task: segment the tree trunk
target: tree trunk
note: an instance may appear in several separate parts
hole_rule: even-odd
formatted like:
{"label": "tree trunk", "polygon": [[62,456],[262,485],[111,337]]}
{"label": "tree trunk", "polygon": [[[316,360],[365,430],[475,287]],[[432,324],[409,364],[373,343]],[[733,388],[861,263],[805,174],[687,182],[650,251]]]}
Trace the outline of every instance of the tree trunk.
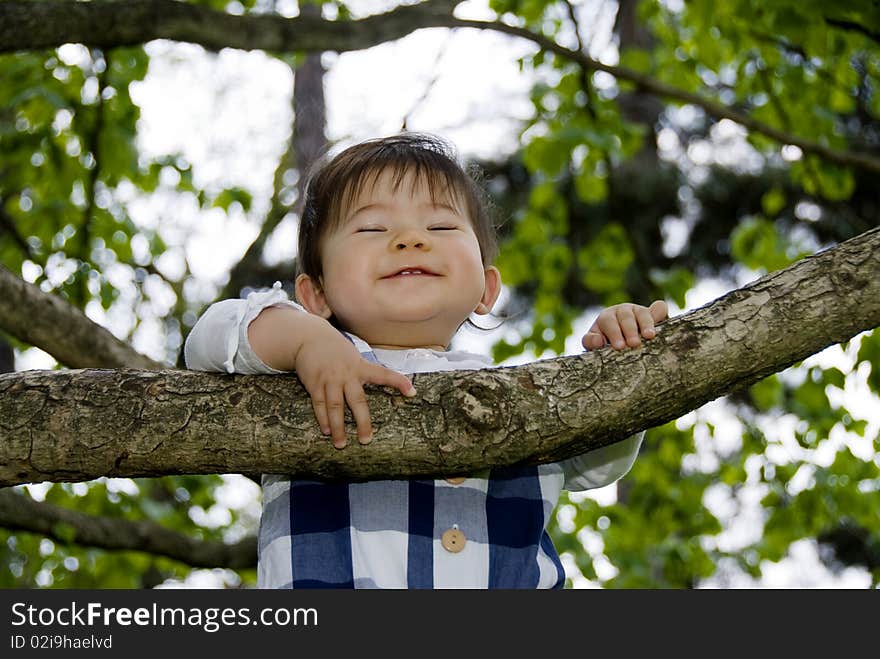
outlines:
{"label": "tree trunk", "polygon": [[[265,266],[262,261],[263,251],[267,240],[288,213],[293,212],[300,217],[308,173],[327,148],[326,127],[326,107],[324,89],[324,70],[321,60],[321,53],[309,53],[294,71],[294,85],[292,97],[293,119],[288,147],[282,156],[274,175],[274,191],[270,206],[259,235],[230,273],[229,281],[220,298],[240,297],[243,289],[248,286],[255,288],[270,286],[277,280],[285,282],[285,290],[291,291],[296,272],[296,261],[272,267]],[[294,207],[285,204],[282,195],[285,185],[285,175],[294,169],[298,172],[296,203]],[[306,4],[301,7],[301,16],[320,18],[320,9],[317,5]]]}
{"label": "tree trunk", "polygon": [[547,463],[619,441],[638,431],[670,421],[726,393],[781,370],[825,348],[880,325],[880,227],[760,279],[707,305],[663,323],[657,337],[641,348],[622,352],[607,349],[515,367],[473,371],[418,374],[414,380],[420,394],[411,400],[377,387],[368,392],[375,432],[372,444],[337,450],[318,431],[307,395],[295,376],[247,376],[175,371],[98,370],[34,371],[0,376],[0,486],[37,481],[77,481],[103,476],[131,477],[191,473],[285,473],[301,478],[386,478],[452,475],[521,462]]}

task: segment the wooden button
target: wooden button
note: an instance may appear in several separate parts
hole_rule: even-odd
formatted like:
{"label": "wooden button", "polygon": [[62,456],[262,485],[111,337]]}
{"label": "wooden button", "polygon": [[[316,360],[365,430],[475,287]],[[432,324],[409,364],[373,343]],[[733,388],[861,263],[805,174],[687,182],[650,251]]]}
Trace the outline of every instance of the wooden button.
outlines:
{"label": "wooden button", "polygon": [[457,553],[463,550],[466,543],[465,535],[458,528],[451,528],[444,532],[441,537],[441,543],[444,549],[452,553]]}
{"label": "wooden button", "polygon": [[454,485],[458,485],[466,480],[466,477],[462,476],[463,477],[454,477],[446,478],[445,480],[449,483]]}

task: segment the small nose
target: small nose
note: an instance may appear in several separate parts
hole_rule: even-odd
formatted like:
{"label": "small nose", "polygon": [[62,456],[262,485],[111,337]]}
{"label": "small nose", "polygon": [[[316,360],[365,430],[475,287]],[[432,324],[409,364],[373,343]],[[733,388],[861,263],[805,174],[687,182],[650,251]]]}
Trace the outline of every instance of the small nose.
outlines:
{"label": "small nose", "polygon": [[422,232],[410,230],[398,234],[394,241],[394,248],[399,251],[411,248],[421,250],[426,250],[430,249],[430,243]]}

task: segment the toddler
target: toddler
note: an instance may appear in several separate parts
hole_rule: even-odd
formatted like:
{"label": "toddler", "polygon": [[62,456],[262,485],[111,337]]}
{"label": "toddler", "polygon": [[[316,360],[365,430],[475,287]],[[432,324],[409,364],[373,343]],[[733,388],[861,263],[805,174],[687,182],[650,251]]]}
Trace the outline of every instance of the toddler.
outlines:
{"label": "toddler", "polygon": [[[487,357],[448,349],[454,333],[473,314],[489,314],[501,291],[501,273],[491,264],[498,246],[482,190],[458,163],[450,146],[435,136],[407,133],[354,145],[323,164],[309,180],[300,225],[295,304],[277,285],[271,290],[213,304],[196,323],[185,344],[185,360],[190,369],[255,374],[296,373],[310,395],[317,424],[339,450],[346,446],[345,410],[350,409],[359,443],[370,443],[373,432],[363,384],[390,385],[404,396],[416,395],[409,373],[492,367]],[[462,478],[332,482],[293,480],[282,474],[263,475],[263,507],[259,533],[258,588],[560,588],[566,575],[546,529],[562,489],[583,490],[612,484],[630,469],[641,443],[642,434],[559,463],[491,469]],[[660,300],[647,307],[626,303],[605,309],[581,341],[586,349],[636,347],[655,335],[655,325],[666,319],[666,304]]]}

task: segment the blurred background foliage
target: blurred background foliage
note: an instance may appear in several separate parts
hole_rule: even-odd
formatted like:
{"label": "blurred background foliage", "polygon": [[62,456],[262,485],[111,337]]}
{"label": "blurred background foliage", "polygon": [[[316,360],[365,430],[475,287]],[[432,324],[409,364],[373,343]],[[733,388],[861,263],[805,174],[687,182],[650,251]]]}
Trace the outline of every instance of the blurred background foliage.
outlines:
{"label": "blurred background foliage", "polygon": [[[517,152],[478,160],[501,222],[502,250],[498,262],[508,288],[508,323],[491,350],[499,363],[560,354],[584,317],[610,303],[667,299],[676,313],[707,301],[705,291],[726,291],[878,225],[877,172],[833,163],[713,115],[698,103],[674,103],[553,53],[537,50],[518,61],[521,71],[535,81],[530,93],[533,114],[521,127]],[[813,586],[843,575],[865,588],[880,584],[880,400],[880,332],[873,331],[648,433],[641,456],[611,497],[566,496],[552,531],[573,584],[620,588],[683,588],[755,585],[797,546],[812,548],[824,576],[799,575],[794,583]],[[191,228],[174,225],[174,203],[254,217],[254,190],[198,184],[191,162],[178,152],[146,157],[138,141],[140,110],[129,92],[151,69],[144,47],[97,49],[69,45],[55,50],[0,55],[0,264],[46,291],[58,295],[169,365],[180,364],[181,344],[200,311],[227,292],[194,276],[184,255]],[[862,1],[711,2],[491,0],[488,6],[507,21],[592,55],[590,37],[599,12],[615,11],[612,45],[620,64],[660,82],[738,111],[780,131],[845,152],[880,155],[880,6]],[[190,536],[232,542],[256,531],[258,488],[245,478],[215,475],[18,487],[38,499],[101,517],[152,520]],[[54,539],[0,528],[0,587],[112,588],[193,582],[193,567],[142,552],[112,551],[66,543],[61,528]],[[280,162],[272,193],[287,213],[295,213],[297,166]],[[290,281],[290,263],[274,269],[263,263],[234,277],[251,288]],[[233,14],[273,11],[273,2],[198,2]],[[254,585],[254,570],[214,570],[212,579],[229,587]],[[153,216],[135,210],[149,198],[167,200]],[[324,3],[325,15],[349,16],[346,3]],[[276,57],[294,70],[304,58],[290,54]],[[31,347],[4,336],[19,357]],[[246,501],[229,493],[245,481]]]}

